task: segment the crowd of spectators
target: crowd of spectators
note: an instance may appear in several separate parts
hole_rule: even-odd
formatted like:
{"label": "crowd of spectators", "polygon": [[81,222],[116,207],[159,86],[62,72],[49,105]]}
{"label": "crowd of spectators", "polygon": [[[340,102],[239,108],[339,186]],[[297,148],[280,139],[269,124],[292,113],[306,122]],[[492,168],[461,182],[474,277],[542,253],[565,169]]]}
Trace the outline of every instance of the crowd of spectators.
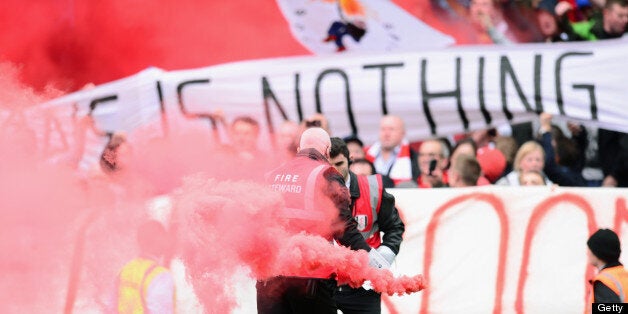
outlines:
{"label": "crowd of spectators", "polygon": [[[628,187],[628,135],[618,132],[601,130],[590,130],[583,125],[571,122],[554,123],[552,114],[541,113],[533,125],[540,125],[532,133],[531,137],[520,145],[513,134],[502,134],[494,127],[448,137],[429,138],[418,142],[410,142],[406,137],[405,122],[400,116],[386,115],[381,118],[378,141],[366,144],[354,133],[343,138],[349,150],[349,167],[355,174],[366,175],[378,173],[382,175],[384,186],[388,188],[428,188],[478,186],[485,185],[518,186],[535,185],[585,187]],[[238,159],[244,170],[249,162],[261,176],[274,163],[261,161],[272,159],[278,162],[288,160],[297,152],[295,142],[303,131],[310,127],[324,127],[329,129],[327,118],[317,113],[298,124],[294,122],[284,122],[274,134],[274,155],[258,148],[259,136],[259,125],[253,117],[244,116],[236,117],[228,126],[230,143],[224,144],[224,151],[227,155]],[[590,133],[598,133],[592,146]],[[590,146],[597,147],[594,154],[587,153]],[[512,127],[511,133],[517,129]]]}
{"label": "crowd of spectators", "polygon": [[[456,20],[458,24],[468,25],[470,31],[464,31],[466,38],[461,43],[509,44],[527,42],[558,42],[607,39],[621,37],[625,31],[625,25],[628,19],[628,6],[625,0],[431,0],[433,11],[449,20]],[[451,35],[459,35],[460,31],[452,30]]]}

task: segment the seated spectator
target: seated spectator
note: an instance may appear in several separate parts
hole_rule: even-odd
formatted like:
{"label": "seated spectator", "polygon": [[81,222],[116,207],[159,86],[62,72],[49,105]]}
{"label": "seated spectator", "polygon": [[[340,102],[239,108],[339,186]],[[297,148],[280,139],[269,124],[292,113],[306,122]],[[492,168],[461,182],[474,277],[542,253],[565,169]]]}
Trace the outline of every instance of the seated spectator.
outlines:
{"label": "seated spectator", "polygon": [[[460,139],[456,143],[456,144],[452,150],[451,156],[450,160],[453,162],[459,156],[464,154],[472,156],[477,158],[476,156],[477,152],[477,148],[476,144],[472,138],[468,137]],[[477,185],[487,185],[491,184],[488,179],[484,175],[480,175],[476,184]],[[451,169],[452,165],[448,168]]]}
{"label": "seated spectator", "polygon": [[451,166],[448,171],[449,185],[451,187],[463,187],[476,186],[482,171],[477,160],[474,156],[467,154],[460,154],[453,158],[452,161]]}
{"label": "seated spectator", "polygon": [[[264,173],[271,169],[274,160],[265,152],[260,150],[258,146],[260,131],[259,123],[253,118],[249,116],[238,116],[231,123],[228,130],[229,144],[223,146],[222,153],[220,154],[223,159],[222,163],[227,163],[234,166],[219,170],[219,174],[225,171],[224,175],[234,179],[243,179],[262,178]],[[230,169],[227,173],[227,168]]]}
{"label": "seated spectator", "polygon": [[350,154],[350,161],[356,160],[359,159],[364,159],[366,155],[364,148],[363,142],[355,135],[351,135],[346,137],[342,139],[346,144],[349,150]]}
{"label": "seated spectator", "polygon": [[[519,148],[515,157],[514,166],[513,165],[514,170],[509,173],[505,176],[498,180],[495,184],[505,186],[519,186],[519,178],[520,172],[532,170],[542,172],[545,161],[545,153],[543,147],[535,141],[528,141]],[[551,185],[554,183],[547,179],[544,174],[546,185]]]}
{"label": "seated spectator", "polygon": [[[507,7],[509,3],[490,0],[471,0],[469,3],[468,14],[470,20],[477,30],[483,34],[484,38],[482,42],[486,43],[503,44],[509,44],[519,42],[527,42],[532,41],[538,34],[536,27],[531,21],[527,21],[525,17],[529,15],[527,10],[522,7]],[[517,12],[516,14],[505,15],[504,7],[502,5]]]}
{"label": "seated spectator", "polygon": [[260,132],[259,123],[253,118],[249,116],[239,116],[234,119],[230,125],[228,132],[230,143],[227,148],[232,150],[238,157],[244,160],[253,160],[258,154],[258,140]]}
{"label": "seated spectator", "polygon": [[372,162],[376,169],[377,173],[388,176],[396,185],[405,181],[411,181],[419,175],[416,152],[412,150],[408,141],[405,137],[406,133],[404,121],[401,117],[390,115],[386,115],[380,119],[379,139],[376,143],[366,149],[366,159]]}
{"label": "seated spectator", "polygon": [[296,154],[298,146],[298,141],[300,134],[300,129],[298,124],[293,121],[287,120],[283,121],[278,130],[276,140],[277,145],[278,149],[278,153],[279,157],[283,160],[288,160]]}
{"label": "seated spectator", "polygon": [[544,177],[542,173],[538,171],[532,170],[527,170],[529,171],[524,171],[520,173],[519,180],[519,185],[522,186],[545,186]]}
{"label": "seated spectator", "polygon": [[[376,174],[375,167],[371,162],[366,159],[362,158],[363,159],[357,159],[350,161],[349,166],[349,170],[350,170],[357,175],[369,175]],[[385,188],[391,188],[395,187],[394,182],[388,177],[382,174],[382,183]]]}
{"label": "seated spectator", "polygon": [[350,162],[349,170],[353,172],[358,175],[371,175],[376,173],[374,165],[369,161],[365,159],[355,159]]}
{"label": "seated spectator", "polygon": [[497,136],[494,140],[495,148],[501,151],[506,160],[506,167],[503,172],[506,174],[512,171],[513,167],[514,160],[518,149],[518,145],[517,141],[514,137],[510,136]]}
{"label": "seated spectator", "polygon": [[541,1],[541,2],[536,10],[536,16],[540,31],[543,37],[543,41],[548,43],[559,42],[577,41],[582,39],[575,35],[571,27],[564,27],[564,24],[560,23],[558,18],[554,12],[554,1]]}
{"label": "seated spectator", "polygon": [[581,172],[584,164],[583,157],[574,142],[564,136],[561,129],[552,125],[552,115],[547,113],[541,113],[540,120],[541,125],[540,129],[541,143],[545,152],[545,157],[544,172],[549,179],[560,186],[587,186],[586,182]]}
{"label": "seated spectator", "polygon": [[327,119],[323,114],[319,113],[315,113],[306,119],[302,121],[302,128],[303,130],[311,127],[318,127],[323,128],[326,132],[332,136],[329,128],[329,124]]}
{"label": "seated spectator", "polygon": [[448,182],[447,168],[449,165],[449,148],[444,139],[430,139],[423,142],[419,148],[418,161],[418,166],[420,170],[420,175],[417,179],[416,182],[419,188],[444,187]]}
{"label": "seated spectator", "polygon": [[465,137],[457,141],[452,150],[451,155],[451,159],[453,160],[457,155],[461,154],[465,154],[475,156],[477,152],[477,146],[475,142],[472,138],[469,137]]}

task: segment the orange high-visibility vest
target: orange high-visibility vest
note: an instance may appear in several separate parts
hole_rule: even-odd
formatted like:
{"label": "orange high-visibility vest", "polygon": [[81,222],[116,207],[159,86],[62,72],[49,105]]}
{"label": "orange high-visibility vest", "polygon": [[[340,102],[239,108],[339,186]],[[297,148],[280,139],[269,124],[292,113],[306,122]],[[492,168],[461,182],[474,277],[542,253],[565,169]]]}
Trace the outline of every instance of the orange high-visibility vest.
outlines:
{"label": "orange high-visibility vest", "polygon": [[148,288],[154,278],[163,273],[169,270],[159,265],[154,261],[146,259],[138,258],[127,263],[120,272],[118,290],[118,313],[142,314],[147,313],[146,298]]}
{"label": "orange high-visibility vest", "polygon": [[[608,287],[615,293],[619,296],[620,302],[623,303],[627,302],[628,298],[628,271],[626,271],[622,265],[606,268],[600,271],[597,275],[591,282],[592,286],[597,280],[601,282]],[[592,288],[590,295],[590,302],[593,303],[594,301],[594,294]]]}

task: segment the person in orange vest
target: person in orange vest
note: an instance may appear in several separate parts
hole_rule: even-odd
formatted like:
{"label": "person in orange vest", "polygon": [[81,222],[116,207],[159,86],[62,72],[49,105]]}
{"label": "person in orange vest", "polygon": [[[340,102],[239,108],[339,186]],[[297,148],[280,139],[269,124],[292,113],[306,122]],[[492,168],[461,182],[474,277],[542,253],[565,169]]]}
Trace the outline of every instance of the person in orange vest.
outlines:
{"label": "person in orange vest", "polygon": [[593,289],[591,295],[591,303],[624,303],[628,302],[628,273],[619,261],[621,250],[619,238],[615,232],[609,229],[599,229],[587,240],[588,252],[588,262],[599,270],[598,274],[590,281]]}
{"label": "person in orange vest", "polygon": [[137,240],[139,245],[140,253],[138,257],[130,261],[123,267],[118,276],[117,301],[117,313],[130,313],[134,314],[147,313],[175,313],[175,289],[173,277],[169,269],[163,266],[165,256],[170,256],[173,242],[168,232],[161,223],[155,220],[149,220],[141,225],[137,232]]}
{"label": "person in orange vest", "polygon": [[[343,140],[335,136],[331,140],[330,163],[344,178],[351,196],[351,206],[352,214],[357,224],[357,228],[370,246],[378,252],[385,260],[384,267],[389,268],[399,251],[405,227],[395,206],[395,197],[386,191],[380,174],[366,176],[354,174],[349,168],[350,153],[346,144]],[[338,307],[344,314],[363,313],[381,314],[381,294],[371,289],[367,289],[363,287],[353,288],[347,285],[342,285],[335,290],[334,297]]]}
{"label": "person in orange vest", "polygon": [[[358,230],[349,210],[350,197],[342,177],[329,163],[330,139],[328,133],[323,128],[313,127],[305,130],[300,137],[299,148],[295,157],[267,174],[267,183],[272,190],[280,192],[285,202],[285,207],[280,215],[281,220],[286,222],[286,229],[296,234],[303,232],[323,237],[329,241],[335,240],[339,243],[354,250],[364,250],[369,252],[369,258],[373,260],[380,255],[368,245]],[[259,280],[256,285],[257,293],[257,313],[288,313],[337,314],[337,309],[333,297],[334,287],[338,284],[332,277],[332,270],[315,268],[317,269],[304,269],[263,280]],[[373,261],[369,261],[370,265],[375,267]],[[373,258],[370,254],[378,254]]]}

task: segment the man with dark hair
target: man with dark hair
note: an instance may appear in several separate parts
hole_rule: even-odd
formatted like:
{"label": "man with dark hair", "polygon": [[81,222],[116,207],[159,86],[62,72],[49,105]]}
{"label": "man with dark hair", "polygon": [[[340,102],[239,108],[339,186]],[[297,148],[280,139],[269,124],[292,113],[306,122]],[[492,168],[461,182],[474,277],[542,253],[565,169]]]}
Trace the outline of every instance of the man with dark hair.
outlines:
{"label": "man with dark hair", "polygon": [[[368,245],[358,230],[349,210],[350,198],[342,176],[329,163],[331,143],[328,133],[318,126],[307,129],[302,133],[297,154],[294,158],[267,174],[267,182],[272,190],[281,192],[286,204],[282,218],[288,221],[289,229],[295,233],[304,232],[321,236],[330,241],[334,239],[339,243],[355,250],[361,249],[369,251],[369,255],[378,253]],[[295,313],[336,314],[337,310],[333,298],[334,287],[338,284],[331,277],[330,271],[326,269],[304,269],[302,273],[284,275],[257,282],[257,313]],[[327,221],[326,217],[336,217],[331,221]]]}
{"label": "man with dark hair", "polygon": [[588,248],[587,253],[589,263],[597,268],[599,272],[595,278],[590,281],[593,289],[590,300],[591,303],[625,303],[628,299],[628,273],[619,261],[621,250],[620,241],[616,233],[609,229],[599,229],[588,239],[587,244]]}
{"label": "man with dark hair", "polygon": [[[351,207],[354,219],[357,223],[357,228],[365,239],[367,243],[385,258],[389,268],[398,253],[405,227],[395,207],[395,199],[391,194],[387,193],[382,183],[381,175],[359,176],[349,170],[349,151],[344,141],[334,136],[331,140],[330,162],[334,168],[340,172],[344,178],[351,195]],[[372,290],[361,287],[356,289],[345,285],[338,288],[334,296],[338,307],[344,314],[355,313],[381,313],[381,294]]]}

